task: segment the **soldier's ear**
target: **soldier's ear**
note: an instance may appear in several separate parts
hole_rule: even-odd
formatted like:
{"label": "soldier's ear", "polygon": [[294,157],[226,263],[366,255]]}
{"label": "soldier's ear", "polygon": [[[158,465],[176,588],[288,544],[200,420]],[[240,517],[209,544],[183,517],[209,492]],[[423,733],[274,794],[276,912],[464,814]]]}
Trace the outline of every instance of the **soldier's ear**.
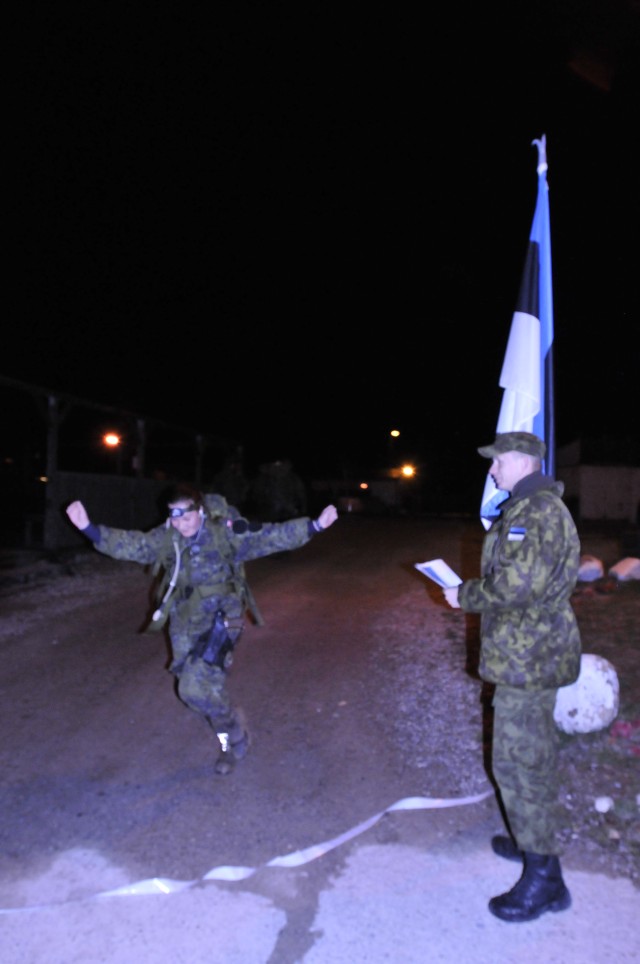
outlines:
{"label": "soldier's ear", "polygon": [[200,506],[199,513],[200,518],[204,518],[205,512],[204,514],[204,509],[201,507]]}

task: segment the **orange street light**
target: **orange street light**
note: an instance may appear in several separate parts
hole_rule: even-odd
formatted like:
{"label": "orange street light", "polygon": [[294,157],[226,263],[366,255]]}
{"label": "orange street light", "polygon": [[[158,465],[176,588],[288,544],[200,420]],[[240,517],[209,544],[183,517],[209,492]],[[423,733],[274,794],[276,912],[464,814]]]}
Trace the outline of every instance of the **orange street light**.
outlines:
{"label": "orange street light", "polygon": [[111,448],[115,448],[120,445],[121,441],[121,437],[117,433],[113,432],[108,432],[103,435],[103,442],[106,446]]}

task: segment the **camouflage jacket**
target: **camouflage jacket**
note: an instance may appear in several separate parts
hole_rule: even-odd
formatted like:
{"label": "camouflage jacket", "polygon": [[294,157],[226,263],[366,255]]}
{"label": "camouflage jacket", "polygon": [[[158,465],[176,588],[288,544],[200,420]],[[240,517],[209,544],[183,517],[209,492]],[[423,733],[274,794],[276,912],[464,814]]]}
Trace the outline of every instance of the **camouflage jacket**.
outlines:
{"label": "camouflage jacket", "polygon": [[489,682],[535,690],[555,688],[569,684],[577,678],[580,666],[581,644],[577,621],[570,601],[577,579],[580,557],[580,541],[572,518],[562,499],[564,485],[536,472],[521,480],[514,488],[510,498],[502,503],[502,512],[485,536],[481,562],[481,578],[465,581],[459,588],[458,600],[462,609],[481,614],[480,677]]}
{"label": "camouflage jacket", "polygon": [[306,517],[279,523],[250,523],[238,517],[238,511],[229,506],[226,514],[208,514],[197,536],[185,540],[172,526],[161,525],[146,532],[120,529],[102,525],[96,526],[95,548],[100,552],[115,559],[131,561],[164,570],[164,578],[157,595],[166,601],[156,612],[161,614],[150,628],[160,628],[170,617],[172,642],[177,639],[183,656],[187,637],[193,638],[209,626],[217,609],[222,608],[232,619],[241,620],[247,609],[252,610],[253,599],[244,574],[244,562],[279,552],[300,547],[309,541],[314,531],[311,521]]}

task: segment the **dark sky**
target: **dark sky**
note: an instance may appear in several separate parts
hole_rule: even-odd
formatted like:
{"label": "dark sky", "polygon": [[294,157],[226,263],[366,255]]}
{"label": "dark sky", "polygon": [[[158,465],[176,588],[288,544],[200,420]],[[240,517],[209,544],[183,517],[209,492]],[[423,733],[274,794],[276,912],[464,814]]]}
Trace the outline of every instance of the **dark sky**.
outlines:
{"label": "dark sky", "polygon": [[603,433],[637,434],[639,347],[637,100],[640,10],[637,0],[562,0],[552,3],[491,5],[469,14],[465,5],[447,5],[447,15],[426,4],[207,3],[35,3],[16,32],[11,202],[16,206],[1,375],[241,439],[251,459],[290,458],[303,472],[317,472],[348,454],[366,463],[384,454],[390,427],[418,449],[482,444],[494,434],[501,394],[498,381],[535,204],[537,181],[534,139],[547,134],[553,267],[558,444]]}

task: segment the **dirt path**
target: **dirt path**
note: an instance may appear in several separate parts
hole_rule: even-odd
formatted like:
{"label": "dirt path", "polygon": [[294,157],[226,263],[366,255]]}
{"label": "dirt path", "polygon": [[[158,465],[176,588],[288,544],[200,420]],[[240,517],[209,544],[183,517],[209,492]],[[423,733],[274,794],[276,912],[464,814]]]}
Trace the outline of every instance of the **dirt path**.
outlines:
{"label": "dirt path", "polygon": [[[393,849],[412,865],[418,855],[432,854],[445,863],[478,851],[489,878],[496,868],[486,862],[487,839],[501,825],[483,764],[481,687],[471,671],[474,635],[413,569],[413,562],[441,555],[464,573],[474,566],[482,533],[470,523],[347,518],[299,551],[250,564],[249,575],[267,625],[247,628],[236,655],[229,684],[250,721],[253,742],[249,756],[230,779],[213,775],[214,745],[205,725],[178,702],[164,668],[168,650],[162,637],[138,634],[150,580],[140,567],[112,562],[92,553],[71,561],[67,572],[2,594],[3,732],[12,734],[0,751],[3,774],[0,926],[16,948],[8,964],[142,961],[139,940],[128,946],[126,936],[146,934],[143,905],[160,933],[156,897],[129,896],[115,915],[123,939],[58,953],[51,950],[51,924],[42,927],[43,942],[33,957],[34,932],[20,929],[15,912],[38,913],[68,930],[81,908],[108,920],[103,893],[171,880],[171,934],[182,934],[191,954],[166,960],[236,960],[223,920],[241,914],[247,942],[254,926],[272,957],[238,956],[241,961],[334,961],[340,958],[317,956],[317,921],[337,881],[360,880],[360,847],[381,848],[366,858],[386,861]],[[626,595],[585,594],[578,602],[589,645],[596,646],[618,626],[615,644],[622,658],[627,716],[637,700],[637,640],[627,639],[629,627],[637,627],[640,598],[633,587]],[[578,874],[596,869],[621,877],[621,888],[633,887],[620,842],[633,857],[633,811],[616,839],[610,832],[624,817],[620,808],[609,816],[593,813],[592,837],[570,841],[566,864]],[[632,792],[636,761],[619,745],[603,763],[601,737],[584,743],[585,760],[575,757],[573,797],[576,819],[590,803],[579,795],[594,791],[584,772],[619,783],[619,773],[629,774],[623,792]],[[195,905],[218,920],[217,957],[206,957],[201,941],[209,925],[180,923],[180,908]],[[450,808],[423,803],[415,813],[388,811],[398,800],[479,800]],[[205,875],[224,866],[249,870],[244,883],[220,881],[204,887]],[[296,855],[347,834],[347,839],[295,864]],[[488,927],[489,881],[477,926]],[[273,858],[294,859],[292,869],[267,869]],[[375,817],[366,831],[354,831]]]}

